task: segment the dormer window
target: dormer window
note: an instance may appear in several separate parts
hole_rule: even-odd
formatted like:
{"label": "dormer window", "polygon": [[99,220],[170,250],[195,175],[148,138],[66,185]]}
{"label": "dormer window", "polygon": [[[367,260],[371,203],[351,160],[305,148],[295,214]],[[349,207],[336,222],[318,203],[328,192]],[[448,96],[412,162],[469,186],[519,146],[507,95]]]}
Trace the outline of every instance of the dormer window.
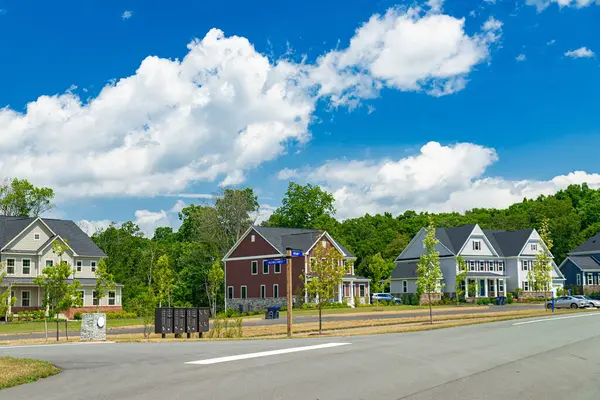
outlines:
{"label": "dormer window", "polygon": [[40,240],[40,234],[38,233],[34,233],[34,240]]}
{"label": "dormer window", "polygon": [[537,251],[538,249],[538,248],[537,244],[531,244],[531,250],[533,251]]}
{"label": "dormer window", "polygon": [[480,251],[481,249],[481,241],[473,241],[473,250]]}
{"label": "dormer window", "polygon": [[325,248],[327,247],[327,241],[324,240],[320,243],[322,243],[322,247]]}
{"label": "dormer window", "polygon": [[255,235],[251,235],[251,242],[254,243],[255,241]]}

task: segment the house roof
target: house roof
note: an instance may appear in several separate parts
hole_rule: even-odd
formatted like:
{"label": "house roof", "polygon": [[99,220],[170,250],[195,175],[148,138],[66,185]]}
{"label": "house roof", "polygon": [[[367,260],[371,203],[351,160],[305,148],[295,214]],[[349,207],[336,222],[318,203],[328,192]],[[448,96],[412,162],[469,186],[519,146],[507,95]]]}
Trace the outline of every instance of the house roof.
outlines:
{"label": "house roof", "polygon": [[579,246],[570,252],[572,254],[584,252],[594,252],[596,251],[600,253],[600,233],[599,233],[589,239],[584,243]]}
{"label": "house roof", "polygon": [[[28,284],[35,285],[33,277],[5,277],[3,280],[3,286],[7,286],[9,284],[15,284],[26,285]],[[75,278],[80,282],[82,286],[96,286],[96,278]],[[73,282],[73,279],[67,279],[66,282],[71,283]],[[116,283],[115,285],[118,287],[122,287],[124,285]]]}
{"label": "house roof", "polygon": [[512,231],[492,230],[482,230],[492,245],[501,256],[506,257],[511,257],[518,256],[521,252],[527,241],[535,229],[529,228],[528,229],[524,229]]}
{"label": "house roof", "polygon": [[592,269],[593,270],[600,269],[600,263],[594,257],[590,256],[569,256],[568,259],[570,260],[578,267],[583,271]]}
{"label": "house roof", "polygon": [[397,278],[418,278],[417,269],[417,265],[418,261],[413,261],[411,262],[400,262],[396,263],[396,266],[392,272],[391,277],[392,279]]}
{"label": "house roof", "polygon": [[[307,229],[289,228],[271,227],[255,226],[254,229],[276,248],[280,253],[285,254],[287,247],[300,250],[304,252],[308,251],[312,246],[322,235],[325,231],[319,230]],[[354,257],[354,255],[346,248],[337,241],[332,238],[333,242],[345,253],[347,257]]]}
{"label": "house roof", "polygon": [[476,225],[473,224],[456,227],[444,228],[436,228],[436,238],[446,247],[455,254],[458,254],[462,248],[472,232]]}
{"label": "house roof", "polygon": [[[42,221],[56,234],[53,236],[38,249],[30,249],[35,252],[42,248],[59,235],[79,256],[104,257],[106,256],[91,239],[88,235],[81,230],[73,221],[41,218]],[[22,217],[0,216],[0,249],[16,237],[36,219],[35,217]]]}

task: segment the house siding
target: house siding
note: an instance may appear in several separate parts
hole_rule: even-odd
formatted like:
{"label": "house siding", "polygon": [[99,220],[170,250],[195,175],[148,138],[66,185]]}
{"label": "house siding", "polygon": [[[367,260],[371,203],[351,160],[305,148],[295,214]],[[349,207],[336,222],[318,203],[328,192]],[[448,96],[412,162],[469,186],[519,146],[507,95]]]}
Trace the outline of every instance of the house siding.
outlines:
{"label": "house siding", "polygon": [[[412,242],[406,250],[404,254],[402,254],[402,259],[408,259],[419,258],[420,255],[424,253],[423,243],[426,233],[424,229],[422,229],[415,240],[412,241]],[[452,255],[452,254],[445,246],[440,243],[438,243],[435,247],[439,253],[440,257]]]}
{"label": "house siding", "polygon": [[[51,233],[40,221],[36,221],[33,225],[23,232],[18,236],[7,249],[14,250],[30,250],[35,251],[39,249],[43,244],[47,242],[50,237]],[[37,233],[41,235],[39,240],[35,240],[35,234]]]}
{"label": "house siding", "polygon": [[[0,257],[1,262],[5,263],[9,259],[15,259],[15,274],[7,274],[8,277],[33,277],[38,276],[40,272],[38,262],[38,255],[28,255],[6,254],[2,254]],[[30,259],[30,274],[23,274],[23,269],[22,265],[24,259]]]}
{"label": "house siding", "polygon": [[[76,272],[74,274],[74,278],[96,278],[95,272],[92,272],[91,265],[92,262],[96,262],[96,268],[100,262],[100,258],[94,257],[75,257],[73,261],[73,268]],[[82,264],[81,271],[77,272],[77,262],[81,260]]]}
{"label": "house siding", "polygon": [[[268,255],[279,254],[280,252],[265,240],[259,233],[252,229],[233,251],[228,258],[233,258],[254,256],[259,255]],[[255,237],[255,242],[250,241],[253,234]],[[229,260],[228,263],[229,266]]]}
{"label": "house siding", "polygon": [[[393,279],[390,284],[390,291],[393,295],[412,294],[417,292],[417,279]],[[403,281],[407,281],[407,290],[405,293],[403,290]]]}

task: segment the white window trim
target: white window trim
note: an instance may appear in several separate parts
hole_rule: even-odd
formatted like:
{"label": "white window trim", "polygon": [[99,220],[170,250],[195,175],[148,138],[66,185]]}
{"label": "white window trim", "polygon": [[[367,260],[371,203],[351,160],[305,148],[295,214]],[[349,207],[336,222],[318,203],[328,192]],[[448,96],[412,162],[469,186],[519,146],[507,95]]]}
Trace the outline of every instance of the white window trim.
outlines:
{"label": "white window trim", "polygon": [[[24,307],[31,307],[31,290],[22,290],[21,293],[21,306]],[[27,293],[28,293],[28,299],[27,299],[29,303],[28,305],[24,305],[23,299],[24,301],[24,294]]]}
{"label": "white window trim", "polygon": [[264,285],[260,285],[260,298],[264,299],[265,298],[267,297],[266,286],[266,285],[262,284]]}
{"label": "white window trim", "polygon": [[322,243],[322,247],[325,248],[327,247],[327,242],[326,240],[322,240],[321,243]]}
{"label": "white window trim", "polygon": [[[281,272],[281,265],[283,264],[275,264],[273,267],[273,273],[276,274],[280,274]],[[278,268],[279,270],[279,271],[277,270]]]}
{"label": "white window trim", "polygon": [[83,264],[81,260],[77,260],[79,261],[76,261],[76,268],[77,272],[81,272],[82,270],[82,268]]}
{"label": "white window trim", "polygon": [[529,261],[527,260],[523,260],[521,266],[522,271],[528,271],[529,267]]}
{"label": "white window trim", "polygon": [[473,240],[473,250],[476,251],[481,251],[482,249],[482,242],[479,240]]}
{"label": "white window trim", "polygon": [[96,271],[97,264],[96,261],[91,261],[90,263],[91,271],[94,272]]}
{"label": "white window trim", "polygon": [[[278,298],[279,296],[279,286],[278,284],[274,284],[273,287],[273,298]],[[277,292],[277,296],[275,295]]]}
{"label": "white window trim", "polygon": [[251,236],[251,242],[254,243],[256,239],[256,237],[253,233]]}
{"label": "white window trim", "polygon": [[588,273],[587,276],[587,285],[593,285],[593,275],[592,273]]}
{"label": "white window trim", "polygon": [[[22,258],[21,261],[21,273],[24,275],[31,275],[31,259],[29,258]],[[29,273],[26,274],[23,272],[24,268],[23,261],[29,261]]]}
{"label": "white window trim", "polygon": [[[251,275],[258,275],[258,261],[256,260],[252,260],[251,263]],[[256,265],[256,274],[254,271],[254,265]]]}
{"label": "white window trim", "polygon": [[529,282],[527,281],[523,281],[523,290],[526,291],[530,291]]}
{"label": "white window trim", "polygon": [[[227,291],[228,289],[227,293],[228,299],[233,299],[234,297],[234,295],[235,291],[233,286],[228,286]],[[229,296],[231,290],[231,297],[229,297]]]}
{"label": "white window trim", "polygon": [[[102,300],[97,297],[97,293],[96,291],[92,291],[92,305],[95,306],[100,305],[100,300]],[[98,301],[97,302],[97,304],[94,304],[94,300]]]}
{"label": "white window trim", "polygon": [[34,233],[34,239],[35,241],[39,241],[41,237],[42,236],[38,233]]}
{"label": "white window trim", "polygon": [[[359,297],[365,297],[366,295],[366,285],[364,284],[359,284]],[[360,293],[361,293],[361,287],[363,292],[362,296]]]}
{"label": "white window trim", "polygon": [[536,251],[538,250],[537,245],[538,244],[532,243],[531,245],[531,249],[532,251]]}
{"label": "white window trim", "polygon": [[[263,276],[264,275],[270,274],[270,265],[265,262],[267,261],[263,261],[262,272]],[[265,267],[266,269],[267,272],[265,272]]]}
{"label": "white window trim", "polygon": [[[248,298],[247,287],[246,285],[242,285],[240,288],[240,298],[242,299],[246,299]],[[245,297],[244,295],[245,293]]]}
{"label": "white window trim", "polygon": [[577,273],[579,274],[576,274],[576,282],[578,283],[576,283],[579,287],[581,284],[581,274]]}
{"label": "white window trim", "polygon": [[77,290],[77,292],[83,294],[81,295],[82,301],[82,306],[85,306],[85,290]]}
{"label": "white window trim", "polygon": [[[45,259],[44,262],[44,268],[49,267],[55,266],[54,265],[54,260],[49,259]],[[48,265],[48,262],[52,263],[50,264],[52,265]]]}
{"label": "white window trim", "polygon": [[407,293],[408,291],[408,281],[403,279],[402,284],[403,293]]}
{"label": "white window trim", "polygon": [[[116,305],[116,291],[109,291],[108,294],[107,299],[108,297],[108,304],[109,306],[113,306]],[[114,295],[111,300],[111,293],[115,294]],[[111,304],[110,303],[112,299],[114,302],[115,303]]]}
{"label": "white window trim", "polygon": [[[11,275],[16,273],[16,259],[14,258],[8,258],[6,259],[7,265],[7,274],[9,274]],[[8,261],[11,260],[13,261],[13,263],[12,267],[13,271],[12,273],[8,272],[8,267],[9,269]]]}

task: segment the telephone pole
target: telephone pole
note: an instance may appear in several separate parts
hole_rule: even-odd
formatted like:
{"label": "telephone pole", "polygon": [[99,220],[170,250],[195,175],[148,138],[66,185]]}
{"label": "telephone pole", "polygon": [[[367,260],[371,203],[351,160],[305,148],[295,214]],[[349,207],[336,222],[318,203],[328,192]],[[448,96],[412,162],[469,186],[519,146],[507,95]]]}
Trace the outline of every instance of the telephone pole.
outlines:
{"label": "telephone pole", "polygon": [[286,313],[287,317],[287,336],[290,337],[292,336],[292,310],[293,306],[292,289],[292,248],[286,248],[286,281],[287,287],[286,291],[287,297],[287,309]]}

